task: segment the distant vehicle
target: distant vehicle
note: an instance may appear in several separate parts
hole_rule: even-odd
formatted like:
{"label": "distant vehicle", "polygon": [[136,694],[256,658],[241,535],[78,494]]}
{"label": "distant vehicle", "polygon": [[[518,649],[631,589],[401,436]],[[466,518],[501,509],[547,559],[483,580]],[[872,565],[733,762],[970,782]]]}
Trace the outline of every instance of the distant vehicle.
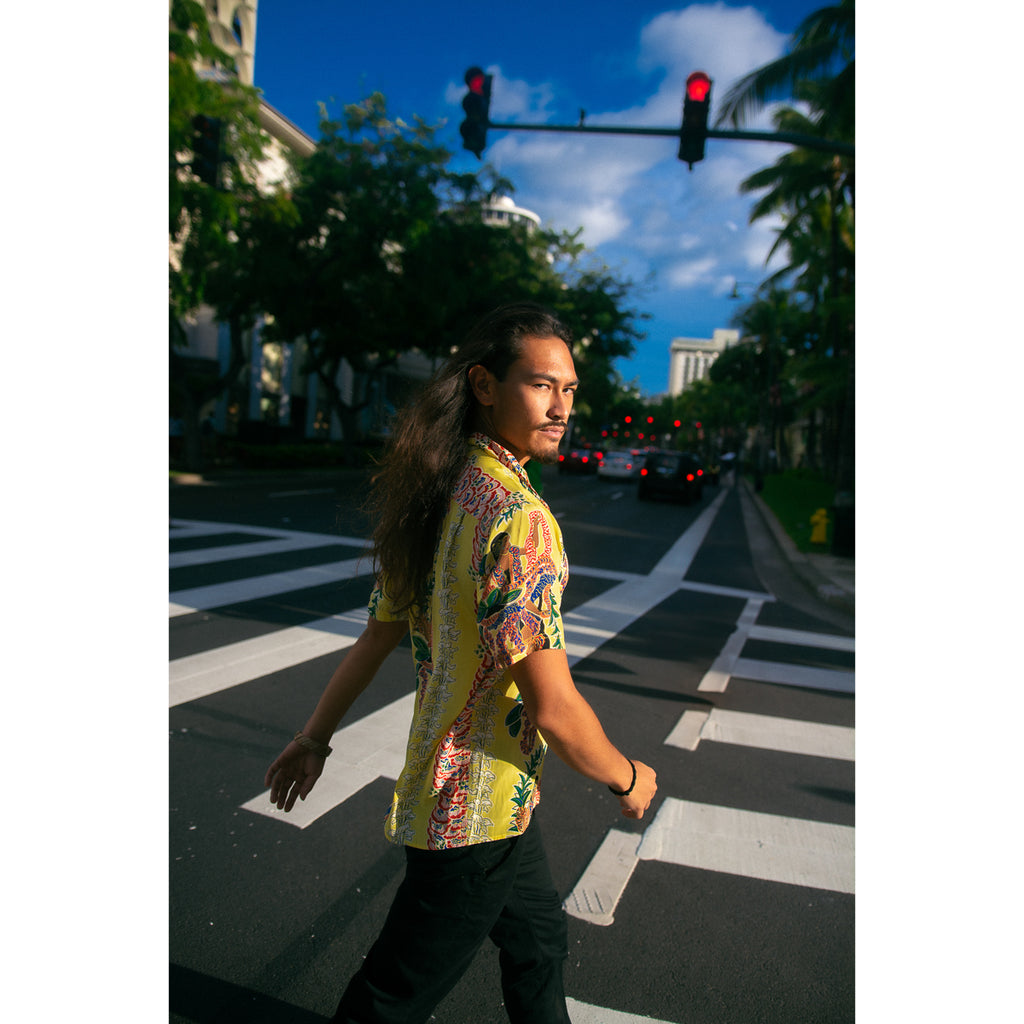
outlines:
{"label": "distant vehicle", "polygon": [[601,449],[584,446],[573,448],[559,455],[558,469],[560,473],[570,473],[593,474],[597,473],[604,454]]}
{"label": "distant vehicle", "polygon": [[688,453],[665,451],[656,451],[648,454],[639,479],[637,492],[639,500],[648,500],[661,496],[688,504],[703,497],[704,470],[699,460],[693,455]]}
{"label": "distant vehicle", "polygon": [[605,479],[638,479],[646,457],[643,452],[639,450],[614,449],[606,452],[598,467],[598,476]]}

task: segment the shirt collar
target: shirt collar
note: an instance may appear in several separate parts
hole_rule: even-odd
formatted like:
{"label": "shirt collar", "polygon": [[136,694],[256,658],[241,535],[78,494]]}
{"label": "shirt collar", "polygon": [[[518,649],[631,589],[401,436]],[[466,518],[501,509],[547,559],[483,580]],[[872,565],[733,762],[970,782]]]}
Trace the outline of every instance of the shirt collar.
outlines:
{"label": "shirt collar", "polygon": [[533,491],[532,485],[525,469],[517,459],[502,445],[488,436],[478,432],[474,432],[469,435],[471,443],[486,450],[511,472],[516,475],[523,485]]}

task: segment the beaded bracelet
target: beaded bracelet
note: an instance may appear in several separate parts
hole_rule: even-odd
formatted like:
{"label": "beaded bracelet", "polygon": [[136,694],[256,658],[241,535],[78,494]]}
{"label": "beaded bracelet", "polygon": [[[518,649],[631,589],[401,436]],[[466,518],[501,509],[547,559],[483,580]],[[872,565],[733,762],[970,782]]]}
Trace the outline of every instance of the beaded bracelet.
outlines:
{"label": "beaded bracelet", "polygon": [[614,795],[621,798],[630,794],[635,786],[637,775],[635,764],[631,760],[627,758],[628,759],[632,769],[632,779],[629,787],[623,791],[619,791],[610,786],[607,787]]}
{"label": "beaded bracelet", "polygon": [[326,744],[322,744],[306,736],[299,730],[292,739],[300,746],[319,756],[326,758],[332,753],[332,748]]}

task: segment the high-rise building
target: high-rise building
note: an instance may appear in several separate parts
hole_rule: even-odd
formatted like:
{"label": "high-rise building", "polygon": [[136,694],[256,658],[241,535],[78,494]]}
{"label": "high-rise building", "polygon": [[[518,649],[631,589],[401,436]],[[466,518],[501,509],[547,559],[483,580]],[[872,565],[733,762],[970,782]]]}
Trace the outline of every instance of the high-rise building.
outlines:
{"label": "high-rise building", "polygon": [[714,330],[712,339],[676,338],[672,340],[670,350],[669,383],[669,396],[676,397],[685,391],[695,382],[706,377],[712,364],[725,349],[739,342],[739,330],[718,328]]}

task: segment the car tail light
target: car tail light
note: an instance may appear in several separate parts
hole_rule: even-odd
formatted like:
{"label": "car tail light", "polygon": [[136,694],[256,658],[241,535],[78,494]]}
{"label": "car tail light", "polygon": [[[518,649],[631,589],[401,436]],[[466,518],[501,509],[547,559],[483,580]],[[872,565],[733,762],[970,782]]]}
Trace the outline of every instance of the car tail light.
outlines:
{"label": "car tail light", "polygon": [[703,475],[703,471],[702,469],[698,469],[697,472],[697,476],[701,476]]}
{"label": "car tail light", "polygon": [[695,478],[694,474],[691,473],[687,474],[686,478],[688,482],[692,482],[696,479]]}
{"label": "car tail light", "polygon": [[648,471],[646,468],[642,468],[644,469],[641,469],[641,476],[645,476],[648,475]]}
{"label": "car tail light", "polygon": [[565,457],[564,453],[559,455],[559,459],[560,463],[565,461]]}
{"label": "car tail light", "polygon": [[589,460],[587,456],[583,456],[581,459],[582,463],[586,464]]}

